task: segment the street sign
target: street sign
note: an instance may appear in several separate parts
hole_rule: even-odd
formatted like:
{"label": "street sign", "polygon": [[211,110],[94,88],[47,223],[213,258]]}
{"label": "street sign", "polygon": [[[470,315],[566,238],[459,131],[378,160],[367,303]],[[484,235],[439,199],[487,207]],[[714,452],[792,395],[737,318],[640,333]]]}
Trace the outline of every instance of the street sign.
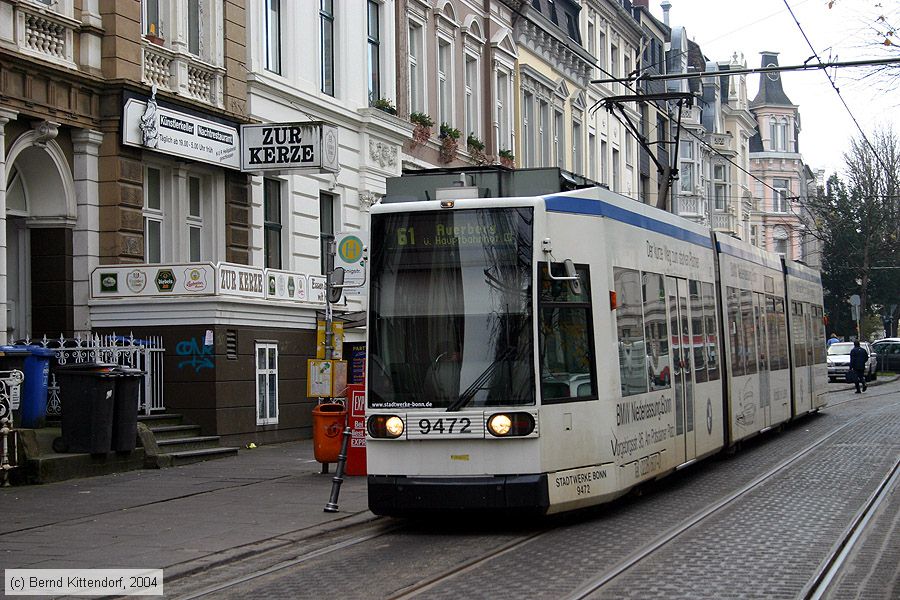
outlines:
{"label": "street sign", "polygon": [[848,302],[853,306],[857,307],[860,305],[861,301],[860,296],[855,294],[848,299]]}
{"label": "street sign", "polygon": [[335,234],[336,250],[334,262],[335,268],[344,267],[344,275],[343,290],[346,295],[366,295],[366,268],[365,251],[369,243],[369,233],[365,231],[348,231]]}

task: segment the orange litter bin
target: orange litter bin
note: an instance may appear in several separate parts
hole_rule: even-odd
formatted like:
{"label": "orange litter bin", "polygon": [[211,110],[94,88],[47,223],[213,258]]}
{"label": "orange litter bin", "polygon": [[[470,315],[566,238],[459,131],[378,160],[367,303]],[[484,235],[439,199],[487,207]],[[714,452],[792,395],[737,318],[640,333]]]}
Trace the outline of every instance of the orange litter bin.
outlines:
{"label": "orange litter bin", "polygon": [[321,463],[337,463],[340,452],[343,432],[346,423],[347,409],[342,403],[324,403],[313,407],[313,431],[314,453],[315,459]]}

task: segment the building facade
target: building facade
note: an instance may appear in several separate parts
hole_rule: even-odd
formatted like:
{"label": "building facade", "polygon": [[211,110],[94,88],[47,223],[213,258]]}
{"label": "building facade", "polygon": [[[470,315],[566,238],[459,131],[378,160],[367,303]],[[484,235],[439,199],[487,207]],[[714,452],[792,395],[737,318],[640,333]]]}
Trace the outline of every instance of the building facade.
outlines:
{"label": "building facade", "polygon": [[[802,221],[800,197],[801,187],[805,185],[804,166],[799,147],[800,119],[798,106],[792,103],[785,93],[780,73],[765,73],[760,75],[759,91],[749,105],[758,125],[757,133],[750,139],[750,170],[755,177],[753,194],[755,206],[751,216],[751,238],[758,246],[793,260],[804,260],[802,238]],[[767,67],[778,65],[778,52],[762,52],[760,65]]]}

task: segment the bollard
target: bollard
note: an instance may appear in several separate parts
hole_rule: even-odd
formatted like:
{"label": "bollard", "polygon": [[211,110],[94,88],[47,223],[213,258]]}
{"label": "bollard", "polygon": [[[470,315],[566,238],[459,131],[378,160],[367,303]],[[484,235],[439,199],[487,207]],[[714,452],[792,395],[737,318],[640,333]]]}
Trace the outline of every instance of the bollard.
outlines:
{"label": "bollard", "polygon": [[331,494],[329,500],[324,508],[324,512],[338,512],[338,499],[342,482],[348,451],[349,443],[351,436],[351,429],[347,425],[343,431],[343,435],[340,452],[338,459],[335,476],[333,479]]}

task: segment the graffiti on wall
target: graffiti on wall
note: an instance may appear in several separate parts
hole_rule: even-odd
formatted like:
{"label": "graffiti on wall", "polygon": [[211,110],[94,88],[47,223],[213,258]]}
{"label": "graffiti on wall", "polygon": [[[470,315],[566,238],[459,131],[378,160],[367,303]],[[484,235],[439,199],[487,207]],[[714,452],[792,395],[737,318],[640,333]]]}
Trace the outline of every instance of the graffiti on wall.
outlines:
{"label": "graffiti on wall", "polygon": [[213,359],[213,345],[201,344],[200,338],[193,338],[179,342],[176,346],[176,354],[180,357],[186,357],[178,363],[178,369],[182,369],[186,367],[195,369],[195,373],[199,373],[202,369],[207,368],[213,369],[215,366]]}

